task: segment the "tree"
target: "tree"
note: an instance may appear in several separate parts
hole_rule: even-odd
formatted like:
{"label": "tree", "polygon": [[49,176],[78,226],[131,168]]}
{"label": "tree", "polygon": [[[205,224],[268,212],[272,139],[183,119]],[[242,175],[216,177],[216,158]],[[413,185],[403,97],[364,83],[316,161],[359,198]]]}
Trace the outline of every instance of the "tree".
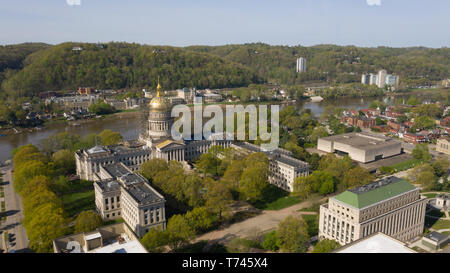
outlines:
{"label": "tree", "polygon": [[320,241],[315,245],[313,250],[312,253],[328,253],[335,249],[336,249],[342,246],[337,242],[333,240],[328,239],[324,239]]}
{"label": "tree", "polygon": [[414,124],[411,129],[414,131],[416,130],[420,130],[431,129],[435,127],[435,124],[434,119],[427,116],[419,116],[414,119]]}
{"label": "tree", "polygon": [[265,234],[264,240],[262,244],[263,248],[267,250],[273,251],[277,251],[279,248],[277,244],[277,238],[276,231],[272,231]]}
{"label": "tree", "polygon": [[239,187],[239,179],[236,179],[241,177],[245,166],[244,167],[244,162],[241,160],[235,160],[231,162],[231,163],[226,169],[226,170],[221,180],[222,181],[226,184],[228,188],[234,192],[237,192]]}
{"label": "tree", "polygon": [[432,164],[433,169],[434,167],[434,172],[437,177],[441,177],[446,175],[448,170],[450,166],[450,162],[448,158],[444,156],[437,158]]}
{"label": "tree", "polygon": [[99,227],[103,224],[103,222],[101,218],[98,214],[93,211],[83,211],[76,217],[74,231],[75,233],[88,232],[92,231]]}
{"label": "tree", "polygon": [[412,96],[408,99],[408,102],[407,100],[408,105],[414,106],[420,104],[420,101],[416,98],[418,97]]}
{"label": "tree", "polygon": [[66,175],[72,174],[75,173],[76,169],[75,162],[75,158],[74,153],[68,150],[64,149],[57,152],[52,155],[52,161],[54,162],[55,166],[59,173]]}
{"label": "tree", "polygon": [[66,234],[68,230],[67,225],[68,221],[64,216],[64,212],[62,208],[50,203],[47,203],[36,208],[33,214],[32,218],[28,218],[24,223],[30,243],[30,248],[37,252],[52,252],[53,248],[53,240]]}
{"label": "tree", "polygon": [[315,128],[314,129],[311,135],[310,134],[309,142],[312,143],[317,143],[317,142],[319,138],[327,137],[328,135],[328,133],[325,127],[321,126]]}
{"label": "tree", "polygon": [[279,223],[277,232],[276,233],[277,240],[277,244],[282,251],[287,252],[301,253],[306,251],[308,247],[309,237],[307,229],[307,224],[303,220],[296,218],[292,216],[288,216],[288,217]]}
{"label": "tree", "polygon": [[250,201],[250,202],[254,202],[260,199],[263,195],[263,191],[266,187],[268,185],[269,163],[267,156],[263,153],[259,152],[260,153],[252,153],[245,158],[244,161],[245,167],[240,179],[239,186],[239,190],[241,197]]}
{"label": "tree", "polygon": [[434,169],[430,164],[427,163],[416,166],[408,172],[408,178],[414,183],[420,184],[425,188],[429,188],[434,184],[435,180]]}
{"label": "tree", "polygon": [[36,176],[28,182],[28,183],[27,187],[22,190],[21,195],[24,199],[25,200],[31,195],[36,192],[41,192],[45,190],[49,189],[50,183],[50,178],[46,176],[40,175],[42,176]]}
{"label": "tree", "polygon": [[117,144],[122,141],[122,137],[120,134],[120,133],[112,131],[112,130],[107,129],[103,131],[98,135],[100,139],[102,144],[106,146],[113,145]]}
{"label": "tree", "polygon": [[43,162],[35,160],[32,160],[21,164],[19,168],[15,168],[14,177],[14,186],[16,191],[20,193],[27,185],[28,182],[33,178],[37,176],[44,175],[44,176],[48,174],[48,171],[46,166]]}
{"label": "tree", "polygon": [[330,173],[337,178],[337,179],[342,180],[344,176],[353,166],[353,162],[349,156],[347,155],[345,156],[341,159],[337,158],[335,155],[331,154],[332,155],[326,155],[322,157],[319,163],[319,165],[318,170],[322,170]]}
{"label": "tree", "polygon": [[242,174],[239,187],[239,191],[244,199],[251,201],[249,202],[254,202],[260,200],[263,196],[263,191],[268,185],[267,179],[268,173],[267,169],[263,169],[256,167],[252,168],[246,168]]}
{"label": "tree", "polygon": [[426,144],[416,144],[414,148],[411,153],[414,158],[420,160],[427,162],[431,161],[432,157],[430,153],[429,154],[428,145]]}
{"label": "tree", "polygon": [[146,178],[150,180],[152,179],[160,172],[168,170],[168,164],[164,159],[154,158],[156,159],[151,159],[143,163],[140,168],[140,173]]}
{"label": "tree", "polygon": [[112,106],[104,102],[99,102],[97,103],[92,104],[88,107],[88,111],[95,114],[100,115],[110,114],[115,112],[115,108]]}
{"label": "tree", "polygon": [[206,207],[197,207],[199,208],[195,208],[192,210],[187,212],[185,216],[188,223],[197,232],[204,230],[206,230],[211,227],[212,223],[212,219],[210,214]]}
{"label": "tree", "polygon": [[188,221],[186,219],[183,215],[173,215],[169,220],[167,225],[167,229],[169,246],[174,250],[179,248],[183,246],[188,243],[192,239],[193,239],[195,235],[195,231],[193,227],[189,225]]}
{"label": "tree", "polygon": [[44,158],[43,157],[40,153],[37,147],[31,144],[27,144],[27,145],[22,146],[15,150],[13,150],[13,156],[14,168],[18,168],[21,164],[31,160],[35,160],[40,161]]}
{"label": "tree", "polygon": [[153,253],[158,253],[162,252],[165,245],[167,245],[169,240],[167,231],[164,231],[159,228],[151,228],[144,236],[141,240],[141,242],[148,252]]}
{"label": "tree", "polygon": [[359,166],[356,166],[351,169],[345,174],[343,179],[339,186],[339,190],[342,191],[351,188],[353,188],[367,184],[373,181],[374,179],[373,175],[371,175],[369,171],[366,169]]}
{"label": "tree", "polygon": [[206,201],[205,206],[213,213],[218,214],[220,220],[224,214],[230,209],[229,206],[233,199],[230,191],[228,187],[223,182],[219,181],[208,180],[205,184],[207,188],[205,197]]}

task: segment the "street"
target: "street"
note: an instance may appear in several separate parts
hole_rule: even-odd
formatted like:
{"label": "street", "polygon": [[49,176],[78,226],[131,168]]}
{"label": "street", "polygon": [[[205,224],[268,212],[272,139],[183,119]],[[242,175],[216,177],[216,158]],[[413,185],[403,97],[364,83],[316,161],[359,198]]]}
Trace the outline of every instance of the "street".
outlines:
{"label": "street", "polygon": [[23,212],[22,203],[19,195],[14,191],[12,171],[12,166],[9,166],[0,168],[0,172],[3,173],[3,185],[5,197],[6,209],[5,213],[7,217],[5,221],[0,224],[0,230],[9,234],[14,234],[12,242],[5,242],[3,238],[3,233],[2,235],[0,247],[5,249],[5,243],[7,244],[8,252],[12,250],[16,251],[28,251],[29,243],[25,230],[21,223],[23,216]]}

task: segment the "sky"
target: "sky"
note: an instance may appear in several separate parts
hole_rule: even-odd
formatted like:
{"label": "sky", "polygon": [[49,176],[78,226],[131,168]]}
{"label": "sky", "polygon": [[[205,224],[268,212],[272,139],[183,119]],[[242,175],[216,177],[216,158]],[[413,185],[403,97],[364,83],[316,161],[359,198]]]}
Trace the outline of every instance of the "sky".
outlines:
{"label": "sky", "polygon": [[0,0],[0,45],[28,42],[43,42],[53,44],[71,41],[76,42],[101,42],[120,41],[154,45],[186,46],[191,45],[219,45],[261,42],[273,45],[297,45],[308,46],[322,44],[353,45],[367,47],[385,46],[394,47],[422,46],[438,48],[450,46],[450,0],[183,0]]}

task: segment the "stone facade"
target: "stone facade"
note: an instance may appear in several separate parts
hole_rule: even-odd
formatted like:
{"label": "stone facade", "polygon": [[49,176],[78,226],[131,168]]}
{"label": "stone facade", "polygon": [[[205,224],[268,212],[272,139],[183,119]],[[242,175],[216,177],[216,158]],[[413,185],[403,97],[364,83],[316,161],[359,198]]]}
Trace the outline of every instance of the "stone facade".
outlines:
{"label": "stone facade", "polygon": [[437,152],[440,152],[445,154],[450,155],[450,138],[441,138],[437,140],[436,149]]}
{"label": "stone facade", "polygon": [[[294,190],[294,181],[296,177],[303,176],[309,176],[309,164],[303,161],[293,158],[291,152],[280,148],[270,152],[265,152],[269,159],[269,182],[282,189],[286,191],[293,192]],[[243,143],[235,143],[230,146],[245,153],[254,152],[262,152],[259,146],[245,142]]]}
{"label": "stone facade", "polygon": [[128,225],[139,237],[143,237],[151,228],[159,227],[164,230],[166,226],[165,211],[165,201],[164,197],[151,187],[145,178],[139,174],[134,172],[122,163],[100,166],[100,172],[95,175],[99,178],[94,182],[95,194],[95,200],[98,214],[105,220],[113,220],[123,218]]}
{"label": "stone facade", "polygon": [[335,240],[342,245],[344,245],[378,232],[381,232],[403,242],[410,240],[422,234],[424,226],[426,205],[426,199],[419,194],[419,189],[410,184],[406,181],[395,177],[388,177],[388,178],[374,182],[370,184],[346,191],[336,196],[330,198],[328,203],[321,205],[320,209],[319,228],[319,239],[325,238]]}
{"label": "stone facade", "polygon": [[394,140],[395,139],[375,135],[368,133],[363,132],[359,133],[350,133],[333,136],[318,139],[318,149],[325,152],[332,153],[336,152],[342,154],[348,154],[353,160],[366,163],[400,154],[402,153],[401,142]]}

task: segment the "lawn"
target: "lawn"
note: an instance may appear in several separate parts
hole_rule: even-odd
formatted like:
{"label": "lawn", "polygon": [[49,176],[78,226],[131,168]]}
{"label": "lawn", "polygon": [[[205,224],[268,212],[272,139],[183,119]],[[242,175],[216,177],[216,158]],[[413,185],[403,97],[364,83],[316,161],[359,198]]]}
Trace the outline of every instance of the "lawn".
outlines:
{"label": "lawn", "polygon": [[431,227],[432,228],[436,230],[445,229],[450,229],[450,220],[444,220],[440,219],[434,223]]}
{"label": "lawn", "polygon": [[312,206],[305,208],[300,209],[297,211],[311,212],[315,212],[319,213],[320,209],[321,202],[320,204],[320,202],[316,202],[318,203],[314,203]]}
{"label": "lawn", "polygon": [[402,171],[413,168],[414,167],[419,164],[423,163],[423,160],[417,159],[412,159],[402,162],[389,166],[390,167],[394,169],[395,169],[396,172]]}
{"label": "lawn", "polygon": [[431,193],[427,194],[423,194],[424,196],[428,198],[432,198],[436,197],[437,194],[435,193]]}
{"label": "lawn", "polygon": [[63,207],[64,209],[70,217],[72,217],[78,213],[87,210],[94,210],[96,206],[95,205],[95,194],[94,190],[89,190],[89,191],[73,193],[64,195],[62,197]]}
{"label": "lawn", "polygon": [[437,217],[445,217],[445,213],[438,210],[433,209],[429,211],[429,213],[428,211],[426,215]]}
{"label": "lawn", "polygon": [[256,208],[266,210],[279,210],[302,202],[302,200],[295,196],[290,196],[289,193],[273,185],[268,185],[264,191],[262,200],[258,201],[253,204]]}

